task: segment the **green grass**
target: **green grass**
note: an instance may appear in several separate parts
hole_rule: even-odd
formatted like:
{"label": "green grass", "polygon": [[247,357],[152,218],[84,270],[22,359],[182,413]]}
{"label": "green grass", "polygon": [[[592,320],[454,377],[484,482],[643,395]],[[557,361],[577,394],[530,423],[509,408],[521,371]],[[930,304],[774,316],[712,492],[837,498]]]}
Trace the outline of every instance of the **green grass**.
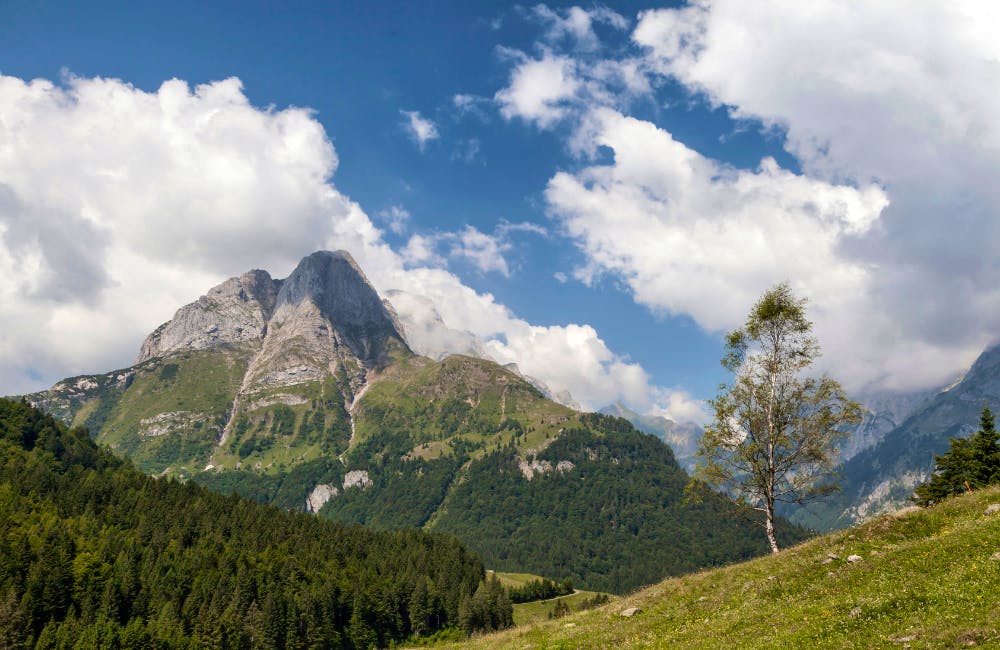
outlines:
{"label": "green grass", "polygon": [[[983,513],[988,504],[1000,502],[1000,489],[993,488],[953,499],[933,508],[906,511],[877,519],[859,527],[823,536],[767,557],[665,581],[600,608],[553,621],[543,621],[497,634],[466,640],[460,647],[479,648],[805,648],[901,648],[1000,647],[1000,513],[987,518]],[[637,606],[642,611],[629,619],[621,616],[620,611]],[[863,558],[859,563],[848,563],[845,558],[855,553]],[[829,561],[828,553],[840,557]]]}
{"label": "green grass", "polygon": [[[549,615],[557,602],[563,602],[574,612],[580,610],[585,600],[595,597],[598,592],[576,590],[575,593],[560,597],[538,601],[514,604],[514,622],[516,626],[522,626],[548,620]],[[528,573],[490,572],[495,575],[505,587],[520,587],[530,582],[541,579],[543,577]]]}

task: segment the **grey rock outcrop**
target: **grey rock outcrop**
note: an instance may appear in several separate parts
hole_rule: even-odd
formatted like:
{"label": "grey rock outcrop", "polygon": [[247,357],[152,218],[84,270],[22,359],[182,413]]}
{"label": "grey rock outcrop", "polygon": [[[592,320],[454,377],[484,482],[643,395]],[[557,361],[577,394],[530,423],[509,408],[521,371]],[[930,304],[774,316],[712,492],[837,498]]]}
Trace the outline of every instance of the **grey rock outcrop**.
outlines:
{"label": "grey rock outcrop", "polygon": [[334,252],[320,251],[303,259],[282,285],[277,295],[260,352],[250,365],[242,392],[251,392],[256,389],[285,386],[323,379],[327,375],[341,373],[348,380],[351,395],[345,395],[347,402],[364,383],[367,370],[386,361],[391,348],[408,349],[393,317],[350,255],[343,251]]}
{"label": "grey rock outcrop", "polygon": [[205,349],[228,343],[235,343],[261,340],[265,334],[268,321],[274,309],[281,281],[272,279],[265,270],[252,270],[238,277],[231,278],[211,289],[196,301],[180,308],[171,320],[159,327],[144,340],[136,363],[183,349]]}
{"label": "grey rock outcrop", "polygon": [[226,344],[249,343],[258,349],[249,366],[241,392],[299,384],[342,371],[353,394],[364,383],[366,370],[384,361],[392,347],[408,349],[393,315],[372,287],[350,254],[344,251],[319,251],[304,258],[286,280],[275,280],[266,271],[253,270],[225,281],[194,302],[179,309],[173,319],[157,328],[143,343],[137,363],[178,351],[207,349]]}

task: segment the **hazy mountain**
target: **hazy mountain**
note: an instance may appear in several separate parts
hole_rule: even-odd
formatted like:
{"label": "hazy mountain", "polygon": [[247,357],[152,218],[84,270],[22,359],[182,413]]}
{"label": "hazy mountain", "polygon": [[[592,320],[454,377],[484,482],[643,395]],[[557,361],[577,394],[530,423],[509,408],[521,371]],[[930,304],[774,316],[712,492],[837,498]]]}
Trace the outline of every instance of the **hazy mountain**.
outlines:
{"label": "hazy mountain", "polygon": [[620,403],[615,403],[599,409],[601,413],[625,418],[641,431],[658,437],[670,445],[679,463],[689,472],[693,469],[695,462],[694,455],[697,450],[698,441],[703,432],[702,428],[693,422],[689,422],[680,424],[666,417],[653,415],[641,415]]}
{"label": "hazy mountain", "polygon": [[[934,467],[934,457],[948,449],[950,437],[966,437],[976,430],[984,404],[995,410],[1000,409],[1000,346],[994,345],[983,352],[961,380],[942,390],[926,395],[914,394],[903,400],[888,403],[883,415],[886,423],[880,426],[890,429],[879,436],[876,443],[862,448],[845,460],[839,468],[842,478],[843,492],[831,501],[812,508],[811,514],[802,513],[794,517],[799,523],[822,529],[846,526],[876,515],[906,506],[915,486],[925,480]],[[893,423],[889,406],[900,407],[898,412],[906,414],[896,426],[887,427]]]}

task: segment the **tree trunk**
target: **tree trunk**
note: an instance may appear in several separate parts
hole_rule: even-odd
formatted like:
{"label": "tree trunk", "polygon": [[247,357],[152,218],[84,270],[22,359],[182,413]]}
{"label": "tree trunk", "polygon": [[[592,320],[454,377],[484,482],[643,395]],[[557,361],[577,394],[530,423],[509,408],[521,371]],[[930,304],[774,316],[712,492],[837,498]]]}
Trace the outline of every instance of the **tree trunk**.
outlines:
{"label": "tree trunk", "polygon": [[776,539],[774,524],[774,507],[773,503],[768,503],[766,510],[766,520],[765,524],[766,534],[773,554],[777,554],[780,550]]}

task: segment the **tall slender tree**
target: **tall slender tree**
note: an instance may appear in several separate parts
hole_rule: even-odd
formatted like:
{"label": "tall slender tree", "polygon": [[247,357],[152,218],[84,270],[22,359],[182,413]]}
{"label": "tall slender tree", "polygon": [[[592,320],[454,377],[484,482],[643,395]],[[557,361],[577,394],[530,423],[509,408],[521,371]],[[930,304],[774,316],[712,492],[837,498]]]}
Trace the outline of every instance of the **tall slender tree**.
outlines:
{"label": "tall slender tree", "polygon": [[849,426],[860,421],[861,407],[847,398],[839,383],[826,375],[813,376],[806,373],[821,352],[811,324],[805,317],[805,300],[796,298],[786,282],[768,290],[753,307],[744,326],[728,334],[723,365],[734,374],[731,383],[720,386],[720,394],[710,402],[715,418],[700,440],[696,476],[760,512],[772,553],[780,551],[775,531],[775,510],[777,503],[802,503],[823,497],[839,488],[832,481],[837,442],[848,435]]}

